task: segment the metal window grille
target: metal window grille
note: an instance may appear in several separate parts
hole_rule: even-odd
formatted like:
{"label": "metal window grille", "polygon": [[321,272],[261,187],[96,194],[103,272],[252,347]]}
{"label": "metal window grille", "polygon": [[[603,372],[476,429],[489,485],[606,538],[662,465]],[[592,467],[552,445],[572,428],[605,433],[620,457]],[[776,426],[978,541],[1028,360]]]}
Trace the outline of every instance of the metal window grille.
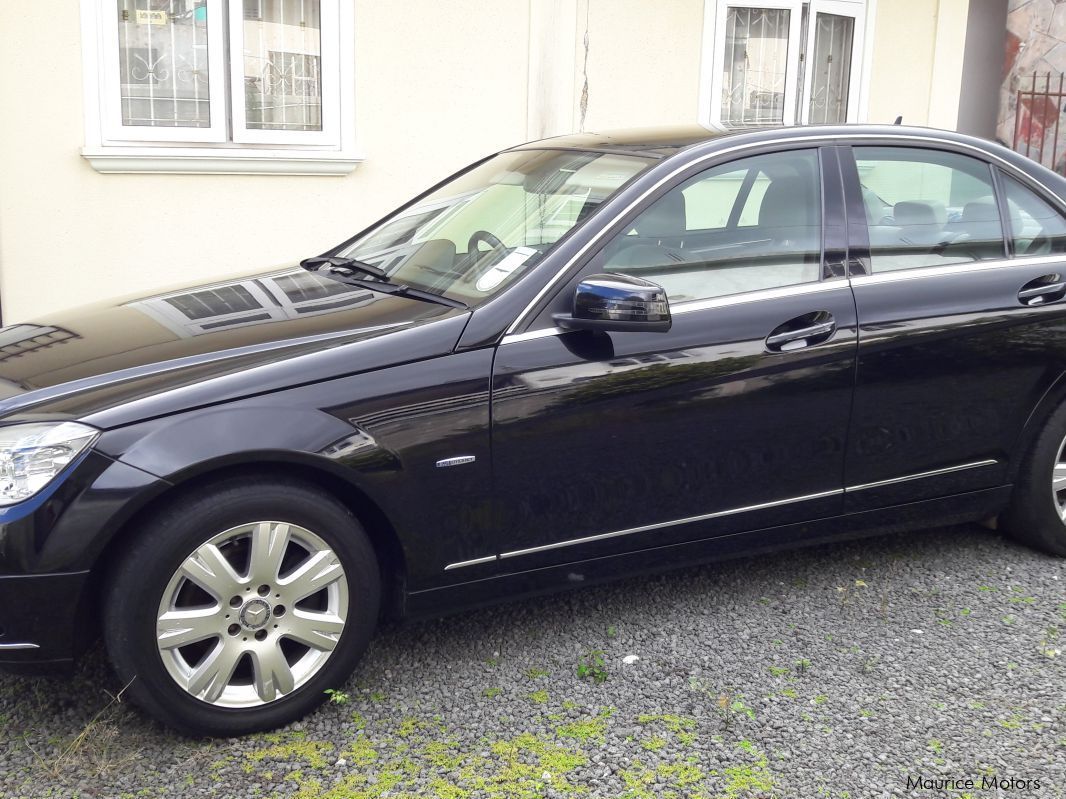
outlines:
{"label": "metal window grille", "polygon": [[1066,174],[1066,148],[1061,136],[1066,135],[1066,130],[1060,131],[1061,120],[1066,104],[1066,75],[1034,72],[1021,78],[1015,94],[1015,113],[1012,149],[1062,174]]}

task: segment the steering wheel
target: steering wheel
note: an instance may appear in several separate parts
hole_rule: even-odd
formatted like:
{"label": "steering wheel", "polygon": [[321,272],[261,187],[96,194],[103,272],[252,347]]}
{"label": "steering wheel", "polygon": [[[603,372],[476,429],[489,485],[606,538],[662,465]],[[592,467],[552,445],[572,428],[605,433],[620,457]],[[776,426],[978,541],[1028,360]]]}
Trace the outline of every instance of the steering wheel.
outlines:
{"label": "steering wheel", "polygon": [[469,237],[467,253],[472,253],[477,249],[477,245],[482,242],[488,244],[491,249],[505,248],[504,243],[495,235],[485,230],[477,230]]}

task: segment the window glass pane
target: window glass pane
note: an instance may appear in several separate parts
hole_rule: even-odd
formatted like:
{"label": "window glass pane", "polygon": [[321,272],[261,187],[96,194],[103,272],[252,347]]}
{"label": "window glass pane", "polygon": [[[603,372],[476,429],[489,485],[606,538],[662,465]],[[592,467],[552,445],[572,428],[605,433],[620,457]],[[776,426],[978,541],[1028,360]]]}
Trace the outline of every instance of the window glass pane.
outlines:
{"label": "window glass pane", "polygon": [[819,13],[816,16],[812,73],[808,114],[808,123],[842,123],[846,122],[851,74],[851,61],[854,30],[854,18],[847,16]]}
{"label": "window glass pane", "polygon": [[1012,178],[1003,175],[1003,184],[1009,210],[1014,253],[1018,256],[1057,254],[1066,252],[1066,223],[1060,213],[1035,193]]}
{"label": "window glass pane", "polygon": [[[821,272],[821,209],[818,158],[813,149],[756,156],[714,168],[673,189],[635,219],[630,228],[607,245],[602,253],[604,271],[635,275],[660,284],[673,302],[696,300],[762,289],[819,281]],[[737,198],[736,183],[725,178],[753,171],[758,177],[752,185],[738,225],[692,230],[687,226],[687,204],[692,197],[706,207],[732,207]]]}
{"label": "window glass pane", "polygon": [[247,127],[251,129],[271,130],[322,131],[321,46],[320,0],[244,0],[244,97]]}
{"label": "window glass pane", "polygon": [[973,158],[947,152],[909,148],[858,147],[854,149],[870,233],[872,271],[876,272],[1004,258],[1004,248],[1001,225],[988,165]]}
{"label": "window glass pane", "polygon": [[743,186],[749,170],[743,169],[736,169],[690,185],[682,190],[685,199],[686,229],[693,230],[720,228],[725,227]]}
{"label": "window glass pane", "polygon": [[122,124],[130,126],[175,127],[210,127],[210,80],[208,72],[208,19],[205,0],[120,0],[118,7],[119,72]]}
{"label": "window glass pane", "polygon": [[790,19],[790,11],[786,9],[734,8],[727,9],[723,71],[721,118],[725,124],[738,127],[745,126],[777,125],[783,123],[786,64]]}
{"label": "window glass pane", "polygon": [[501,153],[448,181],[410,207],[362,235],[340,254],[383,268],[393,281],[454,298],[475,305],[495,294],[532,269],[571,229],[581,224],[620,187],[654,162],[642,157],[606,153],[559,150],[519,150]]}

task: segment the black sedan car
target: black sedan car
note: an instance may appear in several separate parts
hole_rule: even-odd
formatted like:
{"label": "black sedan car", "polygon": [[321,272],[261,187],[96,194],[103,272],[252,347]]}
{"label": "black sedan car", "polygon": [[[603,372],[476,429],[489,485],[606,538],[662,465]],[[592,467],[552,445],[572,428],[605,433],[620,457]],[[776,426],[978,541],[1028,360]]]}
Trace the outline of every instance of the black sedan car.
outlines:
{"label": "black sedan car", "polygon": [[688,129],[567,136],[514,147],[470,166],[337,247],[291,268],[88,307],[0,329],[0,663],[23,671],[70,663],[99,632],[127,696],[168,725],[195,734],[231,735],[274,727],[303,715],[348,678],[381,617],[429,614],[680,564],[883,531],[998,518],[1001,528],[1050,553],[1066,556],[1066,180],[1000,146],[925,128],[847,126],[749,132],[723,136]]}

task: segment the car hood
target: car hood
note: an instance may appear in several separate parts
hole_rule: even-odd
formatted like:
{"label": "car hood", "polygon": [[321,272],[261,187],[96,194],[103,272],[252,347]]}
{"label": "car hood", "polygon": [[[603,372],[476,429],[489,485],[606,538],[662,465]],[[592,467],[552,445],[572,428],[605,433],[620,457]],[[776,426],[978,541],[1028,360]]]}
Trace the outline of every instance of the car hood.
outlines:
{"label": "car hood", "polygon": [[0,418],[80,418],[104,428],[146,417],[276,389],[451,352],[470,312],[441,305],[354,288],[296,267],[82,307],[0,329]]}

